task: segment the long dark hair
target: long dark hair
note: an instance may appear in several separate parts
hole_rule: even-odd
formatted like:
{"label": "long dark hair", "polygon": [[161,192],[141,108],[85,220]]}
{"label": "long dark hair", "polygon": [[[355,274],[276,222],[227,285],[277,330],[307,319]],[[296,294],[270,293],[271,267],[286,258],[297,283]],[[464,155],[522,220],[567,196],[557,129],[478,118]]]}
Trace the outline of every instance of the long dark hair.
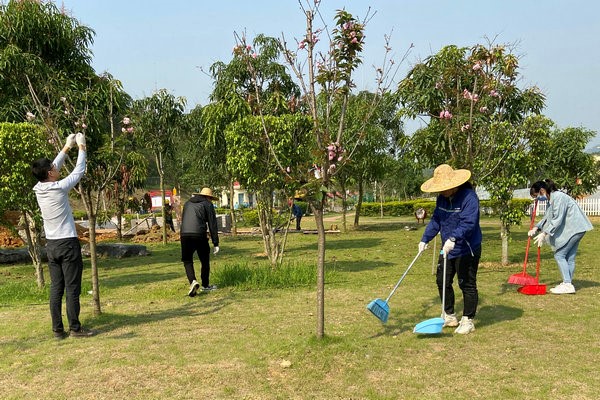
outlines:
{"label": "long dark hair", "polygon": [[551,193],[558,190],[555,184],[552,180],[548,179],[546,179],[542,181],[538,181],[533,184],[530,189],[530,194],[531,196],[535,196],[542,189],[544,189],[547,193]]}

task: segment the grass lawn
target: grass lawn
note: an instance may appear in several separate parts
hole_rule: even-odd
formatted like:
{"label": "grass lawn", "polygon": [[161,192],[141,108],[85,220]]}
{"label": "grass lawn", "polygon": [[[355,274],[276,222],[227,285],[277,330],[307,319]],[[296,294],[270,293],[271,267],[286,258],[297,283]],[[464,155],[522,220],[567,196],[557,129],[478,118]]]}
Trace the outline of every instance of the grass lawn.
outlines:
{"label": "grass lawn", "polygon": [[[421,336],[411,333],[415,323],[440,315],[441,307],[432,273],[433,249],[424,252],[390,301],[390,319],[385,326],[364,308],[373,298],[385,298],[414,257],[424,226],[414,224],[414,219],[386,218],[362,218],[360,229],[327,236],[325,322],[326,338],[316,339],[316,292],[315,287],[316,235],[291,233],[286,246],[288,279],[245,280],[242,272],[267,269],[260,236],[221,236],[221,252],[212,258],[212,283],[219,285],[219,290],[187,298],[188,285],[180,258],[178,242],[150,247],[151,257],[99,260],[102,315],[92,316],[89,259],[85,263],[81,318],[84,326],[100,331],[94,338],[56,340],[52,337],[47,299],[49,290],[37,291],[32,265],[0,266],[0,390],[2,399],[468,399],[599,399],[600,395],[600,274],[597,257],[600,235],[599,221],[594,221],[596,229],[585,235],[578,252],[575,295],[528,296],[518,293],[515,286],[507,284],[508,276],[522,270],[528,224],[514,228],[510,248],[510,266],[500,266],[499,223],[493,219],[483,219],[484,245],[478,278],[480,301],[473,334],[457,335],[447,328],[441,335]],[[541,282],[551,287],[561,280],[549,246],[542,248]],[[458,317],[462,312],[462,296],[456,284]],[[304,217],[303,228],[315,227],[312,217]],[[530,273],[534,274],[535,251],[530,252]]]}

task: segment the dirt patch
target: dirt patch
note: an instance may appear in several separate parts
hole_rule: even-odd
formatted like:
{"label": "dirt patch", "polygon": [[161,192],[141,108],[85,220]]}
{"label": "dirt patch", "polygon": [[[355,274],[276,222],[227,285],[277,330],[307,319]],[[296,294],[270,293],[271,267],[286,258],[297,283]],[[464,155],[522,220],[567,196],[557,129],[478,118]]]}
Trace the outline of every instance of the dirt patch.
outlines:
{"label": "dirt patch", "polygon": [[21,238],[6,227],[0,226],[0,248],[18,248],[24,246],[25,244]]}

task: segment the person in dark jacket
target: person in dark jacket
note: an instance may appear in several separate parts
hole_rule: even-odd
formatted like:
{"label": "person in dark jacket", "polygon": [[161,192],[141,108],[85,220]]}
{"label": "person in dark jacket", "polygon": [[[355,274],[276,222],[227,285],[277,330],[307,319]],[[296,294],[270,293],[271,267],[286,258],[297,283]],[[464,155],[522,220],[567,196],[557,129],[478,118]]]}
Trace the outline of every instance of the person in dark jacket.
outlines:
{"label": "person in dark jacket", "polygon": [[216,214],[211,200],[218,200],[212,193],[212,189],[204,187],[199,193],[194,193],[190,199],[184,204],[180,232],[181,249],[182,255],[182,260],[190,286],[188,294],[190,297],[194,297],[200,288],[200,284],[196,279],[193,260],[194,253],[197,253],[201,263],[201,278],[202,290],[207,291],[216,289],[216,285],[210,285],[209,281],[210,269],[210,260],[209,233],[214,247],[213,254],[219,253],[219,241]]}
{"label": "person in dark jacket", "polygon": [[292,206],[292,219],[296,219],[296,230],[301,230],[301,220],[303,216],[303,212],[301,207],[293,201]]}
{"label": "person in dark jacket", "polygon": [[[479,199],[469,181],[472,172],[464,169],[455,170],[447,164],[443,164],[435,168],[433,177],[421,185],[422,192],[437,192],[436,207],[429,223],[426,227],[419,245],[420,252],[426,248],[428,243],[439,233],[441,234],[442,251],[438,259],[437,273],[436,280],[441,299],[444,283],[446,287],[445,309],[443,317],[445,327],[458,327],[454,332],[460,334],[467,334],[475,330],[473,319],[476,313],[478,302],[478,292],[476,279],[481,252],[482,234],[480,226],[480,216]],[[463,315],[459,323],[454,310],[455,298],[452,282],[456,274],[459,286],[463,293],[464,303]],[[446,279],[443,284],[443,256],[447,256],[447,266]]]}

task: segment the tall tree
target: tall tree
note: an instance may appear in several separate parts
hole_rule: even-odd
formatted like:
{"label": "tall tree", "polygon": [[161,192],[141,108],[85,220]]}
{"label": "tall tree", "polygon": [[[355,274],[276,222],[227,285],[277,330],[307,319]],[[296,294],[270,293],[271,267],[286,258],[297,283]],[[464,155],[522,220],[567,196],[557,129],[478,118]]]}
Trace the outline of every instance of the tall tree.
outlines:
{"label": "tall tree", "polygon": [[[185,129],[186,123],[183,112],[187,101],[181,97],[177,98],[165,90],[161,89],[149,97],[134,102],[133,106],[135,133],[146,148],[152,151],[159,176],[162,204],[165,204],[164,158],[174,156],[175,145],[181,131]],[[163,244],[167,244],[167,228],[164,222],[162,229],[163,237]],[[163,222],[165,219],[165,211],[163,206],[162,211]]]}
{"label": "tall tree", "polygon": [[[543,139],[542,135],[528,136],[524,134],[523,124],[527,117],[540,113],[544,106],[544,96],[536,86],[522,89],[517,86],[519,73],[518,58],[510,52],[510,46],[491,44],[487,46],[477,44],[470,48],[461,48],[452,45],[442,48],[439,52],[413,67],[399,85],[397,92],[404,107],[403,114],[411,117],[424,116],[430,119],[427,127],[415,132],[413,144],[426,168],[445,163],[471,170],[474,183],[484,185],[501,204],[501,211],[503,249],[507,249],[511,223],[515,219],[502,213],[511,209],[509,204],[512,193],[518,183],[516,173],[523,170],[522,160],[537,156],[531,153],[523,153],[536,146],[535,142]],[[498,177],[503,170],[515,174],[500,184]],[[507,259],[507,253],[503,252],[503,259]],[[517,157],[515,151],[522,151]]]}

